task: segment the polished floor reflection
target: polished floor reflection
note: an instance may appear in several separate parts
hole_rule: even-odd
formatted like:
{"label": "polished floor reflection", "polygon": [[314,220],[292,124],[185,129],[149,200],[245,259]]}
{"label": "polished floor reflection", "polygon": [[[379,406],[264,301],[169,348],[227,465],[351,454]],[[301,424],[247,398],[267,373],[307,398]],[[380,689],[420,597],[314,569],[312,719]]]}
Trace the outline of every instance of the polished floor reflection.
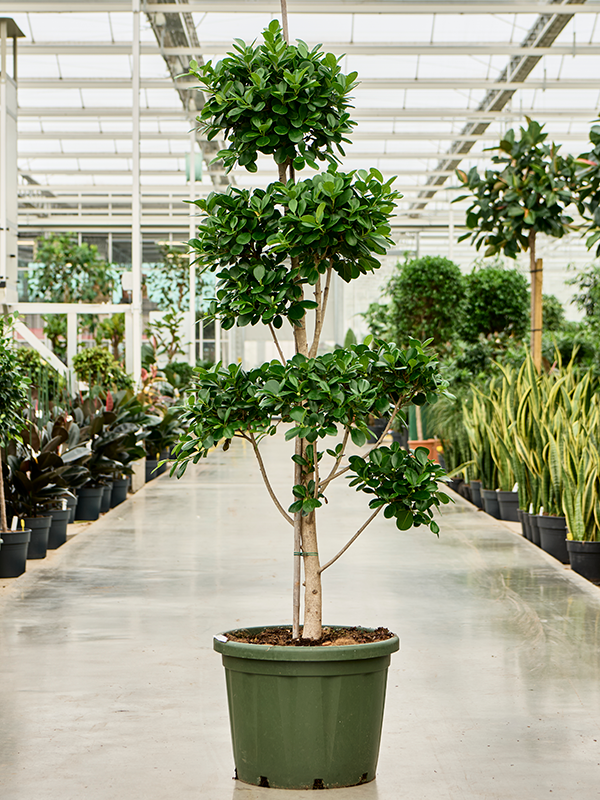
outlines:
{"label": "polished floor reflection", "polygon": [[[291,530],[270,504],[247,447],[236,441],[228,453],[216,452],[180,481],[163,476],[66,544],[45,567],[31,571],[0,592],[0,799],[7,800],[272,800],[305,797],[305,793],[252,788],[233,781],[223,670],[210,642],[214,633],[241,624],[283,623],[289,620]],[[600,797],[600,593],[491,518],[460,501],[444,511],[439,539],[422,528],[401,533],[381,517],[325,575],[325,615],[328,622],[388,626],[400,635],[402,648],[392,661],[378,781],[334,794],[342,800],[535,800],[548,797],[583,800]],[[320,527],[322,556],[331,557],[368,516],[365,498],[342,484],[333,488]],[[283,494],[290,469],[288,446],[280,438],[268,442],[265,458],[276,489]]]}

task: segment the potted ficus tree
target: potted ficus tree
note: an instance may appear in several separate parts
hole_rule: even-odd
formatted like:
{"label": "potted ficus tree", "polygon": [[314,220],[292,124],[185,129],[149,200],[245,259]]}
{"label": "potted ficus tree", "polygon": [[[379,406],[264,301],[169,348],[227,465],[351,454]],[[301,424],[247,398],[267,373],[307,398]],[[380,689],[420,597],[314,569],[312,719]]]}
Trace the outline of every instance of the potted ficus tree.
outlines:
{"label": "potted ficus tree", "polygon": [[[258,154],[273,154],[281,180],[253,192],[234,187],[195,202],[203,215],[192,246],[202,267],[218,275],[212,311],[224,327],[262,323],[268,326],[280,358],[248,371],[238,364],[196,370],[196,384],[182,412],[187,429],[175,449],[173,471],[180,475],[213,447],[239,436],[252,447],[267,489],[290,533],[290,557],[294,559],[292,626],[231,631],[214,637],[226,668],[237,778],[255,785],[288,788],[324,788],[360,784],[374,779],[379,746],[387,666],[399,639],[387,630],[333,628],[322,623],[322,575],[381,511],[402,530],[423,524],[438,533],[433,510],[448,500],[436,483],[444,471],[429,459],[424,448],[409,453],[396,444],[380,447],[383,436],[366,454],[346,456],[349,443],[365,445],[369,417],[389,414],[388,429],[407,404],[433,402],[441,385],[435,355],[414,339],[405,350],[380,340],[323,353],[318,349],[333,278],[349,281],[380,267],[378,258],[390,243],[390,220],[398,194],[376,169],[347,174],[337,170],[337,151],[354,125],[347,110],[356,74],[344,76],[334,55],[287,43],[276,20],[264,31],[262,45],[235,44],[234,51],[218,64],[190,65],[206,96],[199,122],[210,138],[225,132],[229,146],[219,154],[228,170],[238,164],[256,172]],[[322,564],[317,535],[317,515],[332,482],[344,477],[369,496],[371,514],[337,555]],[[287,499],[277,497],[260,450],[264,439],[283,429],[290,444],[290,491]],[[329,163],[328,170],[296,183],[294,173],[321,160]],[[282,329],[294,338],[295,354],[286,361],[278,334]],[[300,618],[301,583],[304,587],[303,622]]]}
{"label": "potted ficus tree", "polygon": [[23,425],[22,416],[23,409],[27,401],[27,380],[19,370],[15,370],[15,355],[11,338],[11,328],[12,318],[0,315],[0,538],[2,542],[0,549],[0,578],[15,577],[25,572],[27,552],[31,534],[30,529],[13,531],[9,530],[6,511],[5,482],[9,474],[8,467],[2,457],[8,445],[19,439]]}

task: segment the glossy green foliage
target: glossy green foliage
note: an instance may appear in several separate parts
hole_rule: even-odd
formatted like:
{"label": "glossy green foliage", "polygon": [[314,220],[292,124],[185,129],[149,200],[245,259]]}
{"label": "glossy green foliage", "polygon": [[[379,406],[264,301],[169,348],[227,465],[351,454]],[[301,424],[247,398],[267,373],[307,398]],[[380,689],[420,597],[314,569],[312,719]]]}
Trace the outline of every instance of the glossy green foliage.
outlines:
{"label": "glossy green foliage", "polygon": [[527,279],[515,269],[506,269],[494,266],[487,266],[472,271],[465,279],[466,292],[465,299],[465,311],[460,331],[464,339],[469,342],[476,342],[481,334],[485,336],[492,334],[506,333],[513,336],[518,340],[522,339],[529,325],[529,309],[530,299]]}
{"label": "glossy green foliage", "polygon": [[10,472],[10,482],[7,494],[9,509],[9,514],[21,516],[39,516],[56,501],[65,496],[67,489],[67,484],[61,473],[64,463],[60,456],[53,452],[46,451],[35,455],[31,454],[23,459],[13,456],[8,457]]}
{"label": "glossy green foliage", "polygon": [[468,173],[457,169],[457,175],[461,183],[472,194],[459,196],[453,203],[471,197],[472,203],[467,211],[466,224],[471,232],[459,237],[459,241],[470,238],[478,249],[485,244],[484,256],[491,256],[501,252],[512,258],[530,247],[529,233],[541,233],[560,239],[572,228],[573,219],[565,213],[569,205],[575,201],[574,193],[576,164],[571,156],[563,157],[558,153],[559,145],[546,143],[547,136],[539,123],[528,119],[527,128],[521,128],[520,139],[511,128],[497,147],[500,153],[492,158],[499,168],[488,170],[482,177],[474,166]]}
{"label": "glossy green foliage", "polygon": [[239,365],[197,370],[198,386],[183,413],[183,420],[190,428],[176,448],[178,474],[183,474],[190,459],[195,463],[223,440],[230,440],[236,435],[259,436],[276,433],[278,421],[293,424],[286,432],[286,438],[302,437],[311,445],[324,437],[336,435],[338,425],[349,429],[353,442],[361,447],[368,439],[367,423],[370,413],[380,416],[389,411],[390,404],[433,401],[440,388],[436,357],[418,341],[412,341],[408,349],[399,349],[394,345],[378,341],[374,350],[363,344],[325,354],[311,360],[298,354],[285,364],[273,361],[247,372]]}
{"label": "glossy green foliage", "polygon": [[124,370],[111,353],[104,347],[97,346],[80,350],[73,359],[73,366],[79,379],[87,382],[89,386],[98,385],[108,388],[119,389],[130,389],[133,385],[132,379]]}
{"label": "glossy green foliage", "polygon": [[[421,258],[413,259],[397,264],[395,273],[387,284],[385,292],[389,300],[388,312],[389,318],[389,334],[394,342],[403,343],[411,337],[423,339],[432,339],[435,347],[443,346],[457,332],[463,312],[465,289],[465,279],[457,265],[448,259],[440,256],[426,256]],[[376,325],[378,321],[377,309],[373,308],[373,321]]]}
{"label": "glossy green foliage", "polygon": [[23,426],[22,411],[27,401],[29,381],[24,371],[16,367],[18,363],[16,357],[13,345],[11,330],[12,318],[0,316],[0,447],[6,447],[12,439],[17,438]]}
{"label": "glossy green foliage", "polygon": [[351,471],[356,475],[350,481],[350,485],[361,491],[374,496],[369,504],[371,508],[384,507],[384,517],[396,519],[396,525],[401,531],[427,524],[435,535],[439,533],[439,526],[433,519],[434,510],[442,504],[450,503],[450,498],[439,490],[437,482],[445,476],[445,470],[430,459],[427,448],[419,447],[412,453],[401,448],[399,444],[394,443],[389,447],[380,447],[372,450],[366,458],[355,455],[350,457]]}
{"label": "glossy green foliage", "polygon": [[264,44],[256,46],[237,39],[233,51],[215,65],[211,62],[201,66],[191,61],[190,74],[196,76],[207,99],[197,120],[210,141],[220,134],[229,140],[229,147],[218,153],[228,171],[238,164],[251,172],[257,172],[256,160],[259,153],[272,154],[278,164],[293,162],[294,168],[300,170],[308,163],[316,168],[315,160],[338,161],[338,154],[345,155],[342,146],[355,123],[351,120],[347,109],[351,107],[348,95],[355,86],[356,72],[346,76],[341,73],[337,56],[322,53],[319,45],[310,51],[303,41],[287,46],[278,22],[274,20],[263,33]]}
{"label": "glossy green foliage", "polygon": [[580,155],[577,159],[578,175],[578,194],[577,203],[580,214],[587,220],[589,235],[586,244],[589,250],[596,244],[596,257],[600,256],[600,126],[594,125],[591,129],[589,135],[591,150]]}
{"label": "glossy green foliage", "polygon": [[275,328],[281,327],[284,317],[295,323],[304,317],[306,310],[316,306],[315,301],[302,299],[302,284],[315,285],[322,274],[331,268],[347,282],[377,268],[381,265],[376,255],[383,255],[391,242],[389,219],[399,196],[377,170],[346,174],[331,170],[299,183],[275,184],[252,192],[232,187],[225,194],[211,193],[208,198],[195,201],[205,216],[198,229],[198,236],[189,243],[197,254],[197,260],[204,268],[216,271],[219,282],[212,313],[219,316],[225,329],[238,325],[272,323]]}

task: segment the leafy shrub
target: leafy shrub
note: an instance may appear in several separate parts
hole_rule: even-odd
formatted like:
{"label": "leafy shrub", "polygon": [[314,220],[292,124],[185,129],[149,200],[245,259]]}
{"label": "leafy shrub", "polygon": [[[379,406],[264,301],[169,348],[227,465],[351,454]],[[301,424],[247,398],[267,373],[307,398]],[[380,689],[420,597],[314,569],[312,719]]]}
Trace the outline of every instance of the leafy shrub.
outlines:
{"label": "leafy shrub", "polygon": [[466,301],[461,332],[466,341],[476,341],[480,334],[487,335],[506,332],[521,340],[526,333],[529,323],[529,291],[527,279],[515,269],[506,269],[496,266],[486,266],[474,269],[466,278]]}

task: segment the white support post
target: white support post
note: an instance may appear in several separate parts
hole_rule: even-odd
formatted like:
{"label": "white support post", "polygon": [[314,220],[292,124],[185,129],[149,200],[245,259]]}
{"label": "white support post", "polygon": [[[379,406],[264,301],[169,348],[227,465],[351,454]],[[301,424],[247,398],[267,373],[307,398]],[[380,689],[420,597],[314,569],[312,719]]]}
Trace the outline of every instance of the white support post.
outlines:
{"label": "white support post", "polygon": [[8,280],[8,274],[7,253],[8,249],[7,200],[8,185],[7,174],[7,84],[7,20],[0,20],[0,280],[4,280],[4,286]]}
{"label": "white support post", "polygon": [[[196,270],[194,262],[195,255],[192,250],[189,257],[190,262],[189,267],[189,287],[190,301],[189,306],[190,310],[189,333],[189,364],[195,367],[196,361]],[[190,163],[189,197],[190,201],[189,209],[190,213],[189,224],[189,238],[192,239],[195,234],[195,206],[191,204],[195,199],[195,175],[196,139],[195,128],[190,131],[190,153],[189,157]]]}
{"label": "white support post", "polygon": [[449,208],[449,229],[448,254],[449,260],[453,261],[454,255],[454,207],[452,204],[453,197],[451,192],[449,198],[450,203]]}
{"label": "white support post", "polygon": [[77,355],[78,345],[78,319],[77,311],[73,310],[69,310],[67,314],[67,363],[69,370],[71,381],[71,390],[74,390],[77,385],[77,381],[75,373],[73,359]]}
{"label": "white support post", "polygon": [[141,271],[142,259],[140,179],[140,19],[141,15],[140,6],[140,0],[132,0],[133,24],[132,63],[132,247],[131,251],[132,265],[132,326],[130,342],[132,374],[136,383],[141,377],[142,315]]}
{"label": "white support post", "polygon": [[214,323],[215,349],[215,363],[218,363],[221,359],[221,329],[219,321],[216,317]]}

